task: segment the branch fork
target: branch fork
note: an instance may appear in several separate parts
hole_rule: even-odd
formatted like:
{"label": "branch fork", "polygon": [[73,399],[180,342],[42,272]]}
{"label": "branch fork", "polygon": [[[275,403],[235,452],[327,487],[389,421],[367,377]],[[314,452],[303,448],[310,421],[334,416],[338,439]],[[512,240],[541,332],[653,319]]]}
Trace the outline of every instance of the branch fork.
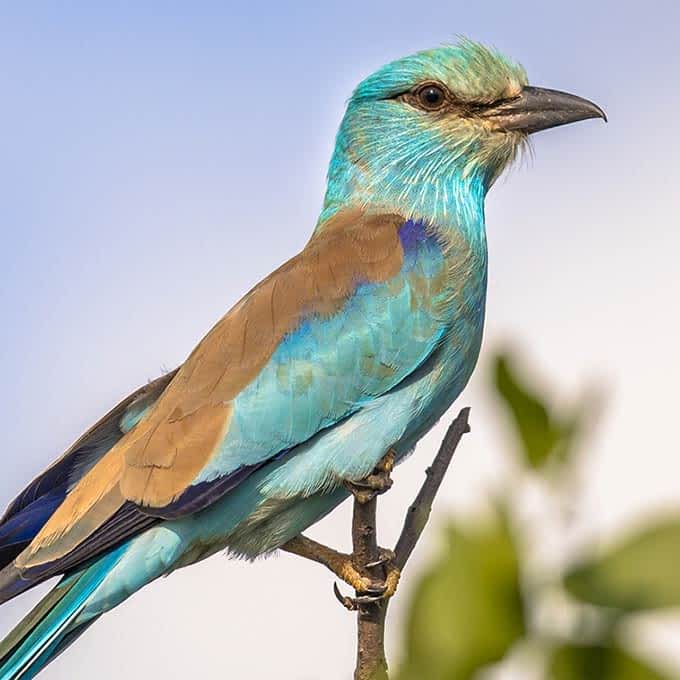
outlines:
{"label": "branch fork", "polygon": [[388,673],[384,647],[385,621],[389,599],[396,591],[400,576],[423,532],[429,518],[434,500],[462,436],[471,430],[468,423],[469,408],[463,408],[449,427],[431,466],[426,471],[426,478],[415,499],[407,511],[401,533],[394,550],[387,550],[378,546],[376,520],[377,497],[392,487],[391,473],[395,462],[395,452],[390,449],[370,475],[360,481],[344,482],[354,498],[352,528],[353,550],[351,554],[342,553],[301,535],[283,545],[282,549],[323,565],[356,590],[354,597],[342,595],[336,582],[333,587],[335,596],[344,607],[358,613],[358,636],[357,659],[354,680],[388,680]]}

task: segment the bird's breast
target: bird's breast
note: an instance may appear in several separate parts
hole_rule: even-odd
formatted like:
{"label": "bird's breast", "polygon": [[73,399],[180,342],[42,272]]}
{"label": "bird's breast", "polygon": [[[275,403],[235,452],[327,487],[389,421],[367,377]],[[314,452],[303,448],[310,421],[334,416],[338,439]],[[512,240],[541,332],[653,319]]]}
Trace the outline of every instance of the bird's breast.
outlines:
{"label": "bird's breast", "polygon": [[404,436],[403,449],[409,449],[444,413],[465,387],[475,367],[480,350],[483,331],[487,282],[487,260],[486,245],[483,238],[473,238],[465,230],[432,228],[421,223],[406,222],[400,233],[405,254],[405,267],[411,267],[415,276],[422,276],[424,280],[419,288],[423,291],[424,304],[435,309],[445,329],[438,347],[414,376],[411,389],[414,416]]}
{"label": "bird's breast", "polygon": [[450,343],[464,342],[466,335],[479,335],[483,323],[487,280],[487,259],[485,239],[473,238],[463,229],[432,227],[421,221],[408,220],[400,228],[399,235],[404,254],[401,278],[411,283],[412,299],[411,304],[414,314],[424,307],[438,316],[443,327],[447,328],[446,339]]}

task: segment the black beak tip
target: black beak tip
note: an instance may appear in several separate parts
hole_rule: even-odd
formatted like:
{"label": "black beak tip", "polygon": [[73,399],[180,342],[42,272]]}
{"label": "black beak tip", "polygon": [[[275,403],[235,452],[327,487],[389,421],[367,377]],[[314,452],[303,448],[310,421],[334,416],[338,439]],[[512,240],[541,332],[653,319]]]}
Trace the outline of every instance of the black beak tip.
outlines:
{"label": "black beak tip", "polygon": [[602,119],[606,123],[608,123],[608,117],[605,111],[599,106],[593,102],[586,100],[591,107],[593,114],[592,118],[598,118]]}

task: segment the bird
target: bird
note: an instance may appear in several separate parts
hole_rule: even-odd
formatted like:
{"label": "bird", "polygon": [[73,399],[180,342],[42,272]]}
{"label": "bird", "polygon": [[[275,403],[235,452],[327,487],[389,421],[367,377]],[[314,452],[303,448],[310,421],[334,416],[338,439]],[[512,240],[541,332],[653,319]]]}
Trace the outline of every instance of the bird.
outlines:
{"label": "bird", "polygon": [[[0,604],[57,575],[62,579],[0,644],[0,680],[32,679],[102,616],[155,579],[220,552],[251,559],[282,548],[350,496],[349,485],[367,477],[389,453],[398,464],[445,413],[467,384],[479,356],[484,324],[488,266],[484,205],[487,192],[525,148],[532,133],[606,115],[597,104],[569,93],[532,86],[523,67],[491,47],[464,38],[392,61],[365,78],[352,93],[338,131],[319,217],[304,248],[245,294],[206,335],[178,368],[141,387],[119,403],[15,497],[0,520]],[[338,573],[361,592],[366,583],[358,572],[336,565]]]}

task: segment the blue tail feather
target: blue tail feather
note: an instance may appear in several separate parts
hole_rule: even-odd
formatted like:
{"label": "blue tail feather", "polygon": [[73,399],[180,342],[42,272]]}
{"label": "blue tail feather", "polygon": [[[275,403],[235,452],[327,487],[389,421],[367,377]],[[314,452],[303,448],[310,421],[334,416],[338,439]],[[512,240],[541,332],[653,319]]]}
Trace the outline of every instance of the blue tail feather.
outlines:
{"label": "blue tail feather", "polygon": [[93,620],[77,621],[78,617],[92,594],[119,560],[126,547],[122,546],[102,557],[85,569],[64,578],[9,635],[0,645],[0,680],[28,680],[32,678],[88,628]]}

